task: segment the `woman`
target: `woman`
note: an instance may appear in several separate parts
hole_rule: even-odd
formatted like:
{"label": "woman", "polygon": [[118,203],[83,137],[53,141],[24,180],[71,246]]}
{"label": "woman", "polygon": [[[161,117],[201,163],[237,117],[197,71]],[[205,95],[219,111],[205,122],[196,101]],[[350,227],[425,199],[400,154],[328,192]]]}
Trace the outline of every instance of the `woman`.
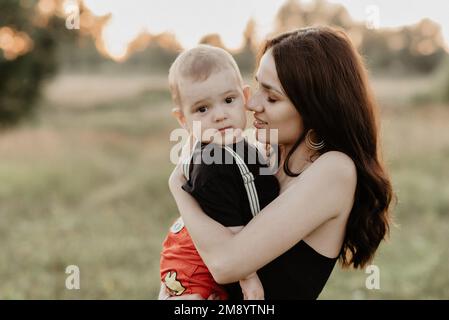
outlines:
{"label": "woman", "polygon": [[217,282],[223,284],[237,281],[258,270],[265,292],[265,299],[316,299],[322,290],[337,260],[345,267],[362,268],[372,260],[379,245],[389,231],[389,208],[392,197],[391,183],[381,161],[376,118],[376,107],[368,86],[366,72],[360,57],[344,32],[325,27],[319,28],[306,28],[283,34],[266,42],[261,51],[256,77],[259,87],[248,103],[248,109],[254,113],[257,140],[267,144],[271,142],[262,129],[277,129],[280,149],[280,169],[276,174],[281,186],[280,196],[264,209],[238,234],[231,234],[227,229],[204,214],[193,198],[180,188],[184,180],[179,168],[175,169],[168,183],[181,214],[198,251]]}

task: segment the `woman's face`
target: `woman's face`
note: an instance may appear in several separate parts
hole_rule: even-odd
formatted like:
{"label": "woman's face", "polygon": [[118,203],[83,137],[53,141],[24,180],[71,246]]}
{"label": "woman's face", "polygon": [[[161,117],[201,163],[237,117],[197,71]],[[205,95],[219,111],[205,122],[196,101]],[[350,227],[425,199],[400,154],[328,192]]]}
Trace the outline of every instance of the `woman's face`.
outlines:
{"label": "woman's face", "polygon": [[[254,112],[254,126],[256,129],[256,137],[259,142],[266,143],[276,143],[284,145],[290,145],[295,143],[303,131],[303,125],[301,117],[292,103],[285,93],[279,80],[277,73],[274,59],[270,50],[268,50],[261,59],[259,67],[256,76],[258,87],[249,100],[247,105],[249,110]],[[278,135],[277,141],[270,141],[270,130],[276,130]],[[276,139],[272,134],[271,139]]]}

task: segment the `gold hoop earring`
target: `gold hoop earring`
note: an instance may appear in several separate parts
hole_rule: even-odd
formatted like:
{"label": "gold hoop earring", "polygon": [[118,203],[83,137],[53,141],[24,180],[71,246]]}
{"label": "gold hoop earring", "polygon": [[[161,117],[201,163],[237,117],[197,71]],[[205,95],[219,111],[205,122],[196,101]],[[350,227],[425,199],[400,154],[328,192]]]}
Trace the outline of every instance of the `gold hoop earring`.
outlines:
{"label": "gold hoop earring", "polygon": [[324,140],[320,141],[321,142],[315,143],[311,138],[311,134],[312,130],[309,130],[306,135],[305,141],[306,145],[309,149],[317,151],[322,149],[323,147],[324,149],[325,144]]}

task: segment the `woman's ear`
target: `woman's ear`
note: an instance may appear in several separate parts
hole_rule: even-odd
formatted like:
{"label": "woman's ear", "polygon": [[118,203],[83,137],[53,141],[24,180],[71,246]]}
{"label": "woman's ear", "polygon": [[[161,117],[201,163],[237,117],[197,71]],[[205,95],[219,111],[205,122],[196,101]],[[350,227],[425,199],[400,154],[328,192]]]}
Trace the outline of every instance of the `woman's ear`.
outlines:
{"label": "woman's ear", "polygon": [[244,84],[243,89],[244,101],[246,105],[248,101],[250,96],[250,87],[249,85],[245,85]]}
{"label": "woman's ear", "polygon": [[182,111],[179,107],[176,107],[172,109],[172,116],[175,117],[179,124],[182,128],[186,129],[186,120],[185,116]]}

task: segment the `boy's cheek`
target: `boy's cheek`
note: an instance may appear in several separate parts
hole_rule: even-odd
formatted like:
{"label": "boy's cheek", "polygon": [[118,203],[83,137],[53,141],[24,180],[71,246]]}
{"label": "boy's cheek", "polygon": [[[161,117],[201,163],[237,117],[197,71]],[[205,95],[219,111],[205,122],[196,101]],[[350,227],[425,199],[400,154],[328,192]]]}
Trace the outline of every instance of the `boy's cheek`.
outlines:
{"label": "boy's cheek", "polygon": [[[243,111],[241,115],[240,114],[240,118],[241,126],[239,126],[243,129],[245,129],[247,124],[247,120],[248,120],[246,111]],[[245,110],[244,108],[243,110]]]}
{"label": "boy's cheek", "polygon": [[195,118],[194,116],[189,114],[190,115],[186,114],[185,117],[185,128],[191,132],[192,131],[194,126],[193,127],[194,120],[195,122]]}
{"label": "boy's cheek", "polygon": [[195,138],[202,141],[205,139],[203,138],[202,138],[206,129],[202,123],[201,121],[193,119],[189,119],[189,121],[186,121],[186,125],[185,129],[187,129],[190,135],[191,132]]}

